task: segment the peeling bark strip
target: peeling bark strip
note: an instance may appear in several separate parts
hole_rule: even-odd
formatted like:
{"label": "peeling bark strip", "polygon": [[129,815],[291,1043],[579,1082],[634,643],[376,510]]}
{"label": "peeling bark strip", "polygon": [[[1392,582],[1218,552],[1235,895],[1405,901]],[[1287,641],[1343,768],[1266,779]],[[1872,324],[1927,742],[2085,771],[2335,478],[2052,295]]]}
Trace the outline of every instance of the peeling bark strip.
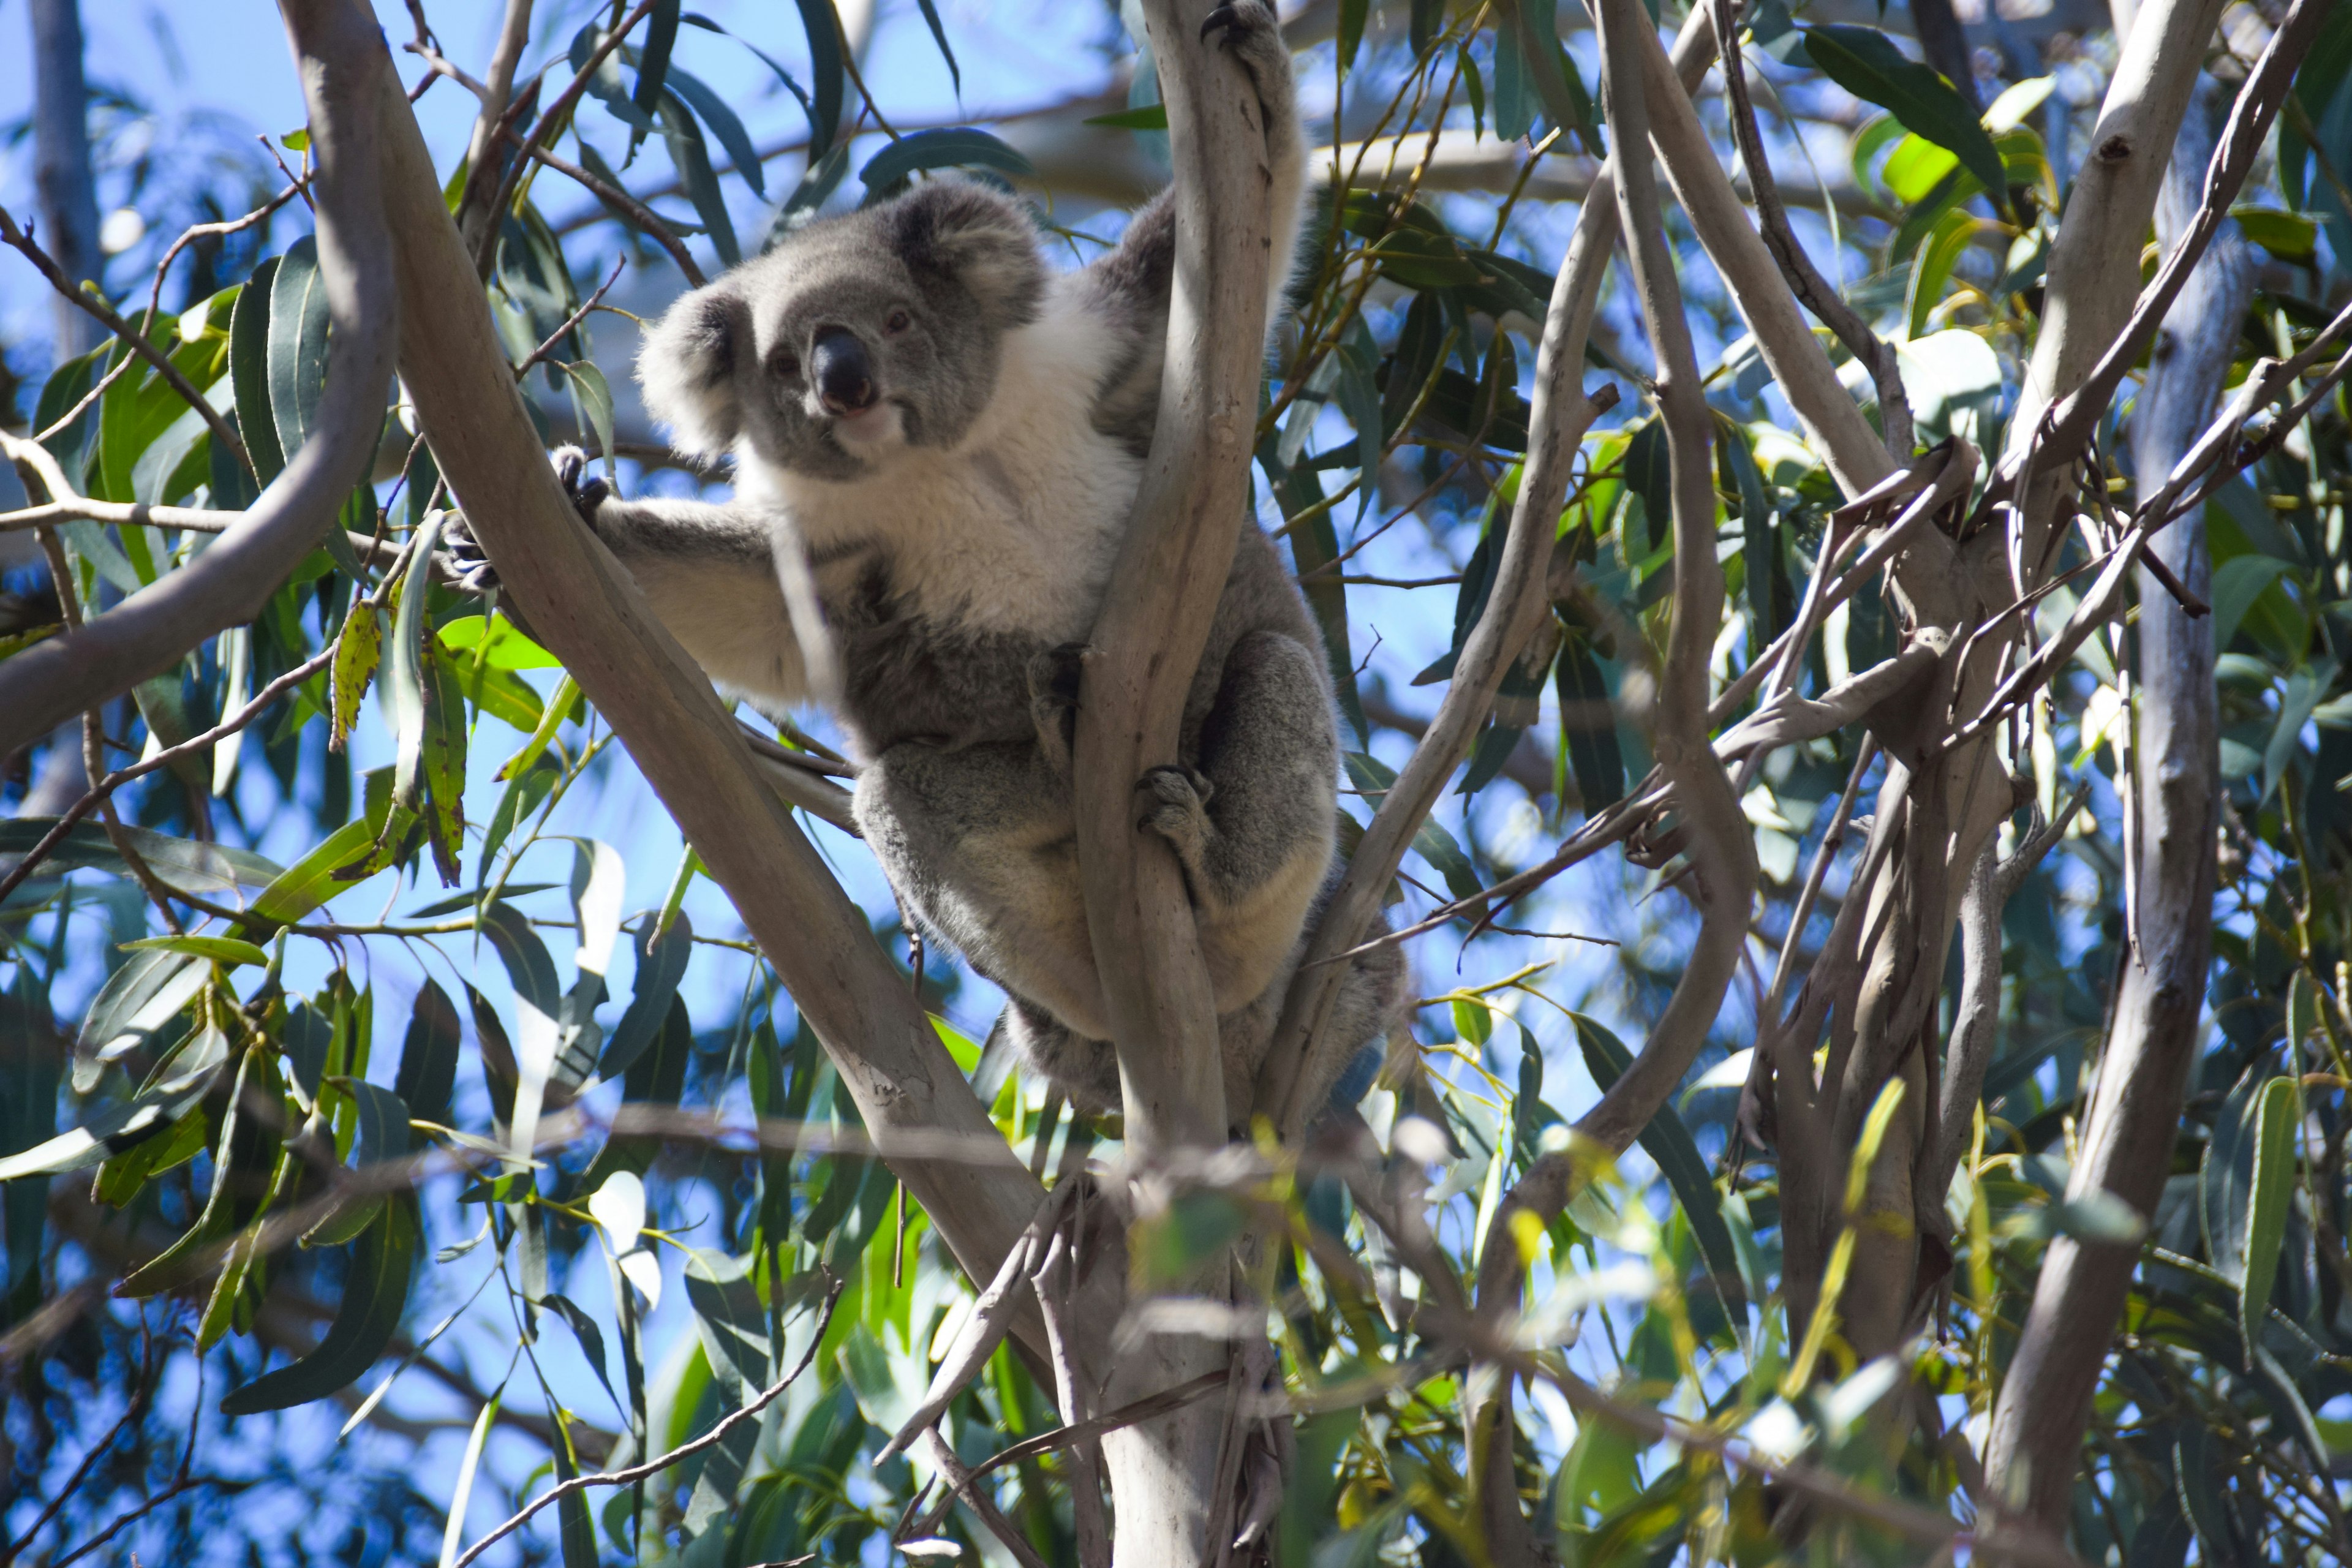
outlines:
{"label": "peeling bark strip", "polygon": [[346,497],[369,471],[393,366],[394,324],[397,310],[378,166],[384,129],[374,96],[375,70],[352,53],[348,36],[362,32],[383,52],[373,26],[337,5],[292,4],[287,11],[314,141],[320,262],[334,330],[316,426],[293,458],[249,510],[204,552],[81,626],[0,663],[0,756],[12,753],[70,716],[93,709],[169,668],[205,637],[253,619],[283,580],[332,525]]}

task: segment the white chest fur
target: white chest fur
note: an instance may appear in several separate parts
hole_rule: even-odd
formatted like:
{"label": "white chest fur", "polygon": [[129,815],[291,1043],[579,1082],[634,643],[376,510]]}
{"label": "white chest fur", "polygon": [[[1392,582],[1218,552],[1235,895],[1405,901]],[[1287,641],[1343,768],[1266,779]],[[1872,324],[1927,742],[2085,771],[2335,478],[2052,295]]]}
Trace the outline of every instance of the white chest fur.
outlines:
{"label": "white chest fur", "polygon": [[889,453],[872,477],[840,484],[743,464],[740,489],[771,497],[792,540],[820,560],[877,544],[888,558],[891,584],[916,614],[982,630],[1027,633],[1055,643],[1082,638],[1092,627],[1139,482],[1141,463],[1093,428],[1090,411],[1108,365],[1106,335],[1076,303],[1066,279],[1050,292],[1041,320],[1006,335],[999,383],[986,411],[953,448],[901,447]]}

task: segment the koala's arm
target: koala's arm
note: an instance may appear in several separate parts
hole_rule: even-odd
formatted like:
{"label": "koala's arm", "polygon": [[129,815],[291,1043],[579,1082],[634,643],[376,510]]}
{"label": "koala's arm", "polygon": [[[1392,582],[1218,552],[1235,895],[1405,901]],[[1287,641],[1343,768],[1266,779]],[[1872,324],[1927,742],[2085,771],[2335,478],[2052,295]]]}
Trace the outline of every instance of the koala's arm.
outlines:
{"label": "koala's arm", "polygon": [[[1147,450],[1157,413],[1174,272],[1175,214],[1171,191],[1164,191],[1135,215],[1118,245],[1086,268],[1082,279],[1097,310],[1126,345],[1098,396],[1095,424],[1141,455]],[[1281,316],[1294,272],[1303,221],[1307,150],[1291,59],[1273,7],[1263,0],[1241,0],[1220,8],[1212,17],[1202,47],[1223,47],[1246,74],[1259,98],[1270,176],[1271,241],[1267,327],[1270,332]]]}
{"label": "koala's arm", "polygon": [[773,554],[774,536],[766,517],[747,506],[673,500],[605,500],[594,505],[590,525],[631,574],[663,624],[721,689],[750,698],[764,709],[779,712],[807,697],[806,672],[782,596]]}

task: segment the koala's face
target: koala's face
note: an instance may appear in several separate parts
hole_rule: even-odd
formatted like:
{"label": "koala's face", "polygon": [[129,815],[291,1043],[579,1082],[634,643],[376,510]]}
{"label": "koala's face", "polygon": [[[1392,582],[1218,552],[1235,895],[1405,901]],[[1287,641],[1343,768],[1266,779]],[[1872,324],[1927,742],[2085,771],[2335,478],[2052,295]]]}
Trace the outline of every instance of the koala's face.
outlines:
{"label": "koala's face", "polygon": [[1004,333],[1034,319],[1046,279],[1032,225],[1016,205],[977,185],[937,181],[890,203],[809,225],[768,253],[677,301],[647,338],[637,365],[650,411],[672,427],[678,450],[709,458],[742,444],[751,458],[787,471],[843,481],[876,473],[906,448],[953,447],[984,409],[996,386]]}

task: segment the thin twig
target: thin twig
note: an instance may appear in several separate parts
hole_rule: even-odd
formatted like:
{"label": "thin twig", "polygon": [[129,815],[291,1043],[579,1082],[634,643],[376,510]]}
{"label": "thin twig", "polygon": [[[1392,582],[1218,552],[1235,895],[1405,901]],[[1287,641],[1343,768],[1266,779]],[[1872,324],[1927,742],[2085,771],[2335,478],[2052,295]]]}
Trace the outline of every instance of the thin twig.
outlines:
{"label": "thin twig", "polygon": [[1819,271],[1792,232],[1769,161],[1748,90],[1733,0],[1707,0],[1724,74],[1733,138],[1747,171],[1765,243],[1794,296],[1834,333],[1850,353],[1868,369],[1876,390],[1887,447],[1897,456],[1907,458],[1915,443],[1913,422],[1893,344],[1880,338]]}
{"label": "thin twig", "polygon": [[[630,12],[594,46],[572,79],[541,116],[529,136],[520,142],[527,158],[540,156],[542,146],[568,119],[570,113],[604,62],[618,48],[625,38],[652,10],[656,0],[639,0]],[[527,159],[517,159],[509,165],[487,209],[492,219],[484,231],[483,248],[474,258],[477,275],[488,277],[490,251],[499,228],[496,216],[505,212],[512,201]],[[499,130],[511,140],[515,134],[513,124],[502,117]],[[530,101],[526,94],[514,100],[518,106]]]}
{"label": "thin twig", "polygon": [[58,293],[108,328],[131,352],[146,362],[203,418],[214,435],[245,468],[258,479],[248,453],[234,429],[167,357],[92,290],[75,287],[66,274],[29,234],[19,228],[5,207],[0,207],[0,241],[22,253]]}
{"label": "thin twig", "polygon": [[616,259],[612,271],[601,285],[515,369],[516,378],[520,381],[535,366],[547,360],[560,342],[574,331],[587,316],[600,306],[605,295],[614,286],[626,264],[627,257],[624,255]]}
{"label": "thin twig", "polygon": [[562,1499],[593,1488],[628,1485],[647,1479],[689,1457],[721,1443],[735,1428],[756,1417],[784,1393],[810,1365],[823,1342],[845,1280],[831,1279],[818,1326],[798,1364],[785,1377],[715,1424],[709,1432],[645,1463],[620,1470],[576,1477],[548,1490],[476,1542],[456,1560],[451,1568],[467,1568],[491,1545],[519,1529],[533,1516]]}
{"label": "thin twig", "polygon": [[623,189],[605,181],[535,142],[526,142],[510,130],[507,133],[529,157],[570,178],[624,213],[667,252],[691,287],[702,288],[709,280],[677,234],[656,214]]}

